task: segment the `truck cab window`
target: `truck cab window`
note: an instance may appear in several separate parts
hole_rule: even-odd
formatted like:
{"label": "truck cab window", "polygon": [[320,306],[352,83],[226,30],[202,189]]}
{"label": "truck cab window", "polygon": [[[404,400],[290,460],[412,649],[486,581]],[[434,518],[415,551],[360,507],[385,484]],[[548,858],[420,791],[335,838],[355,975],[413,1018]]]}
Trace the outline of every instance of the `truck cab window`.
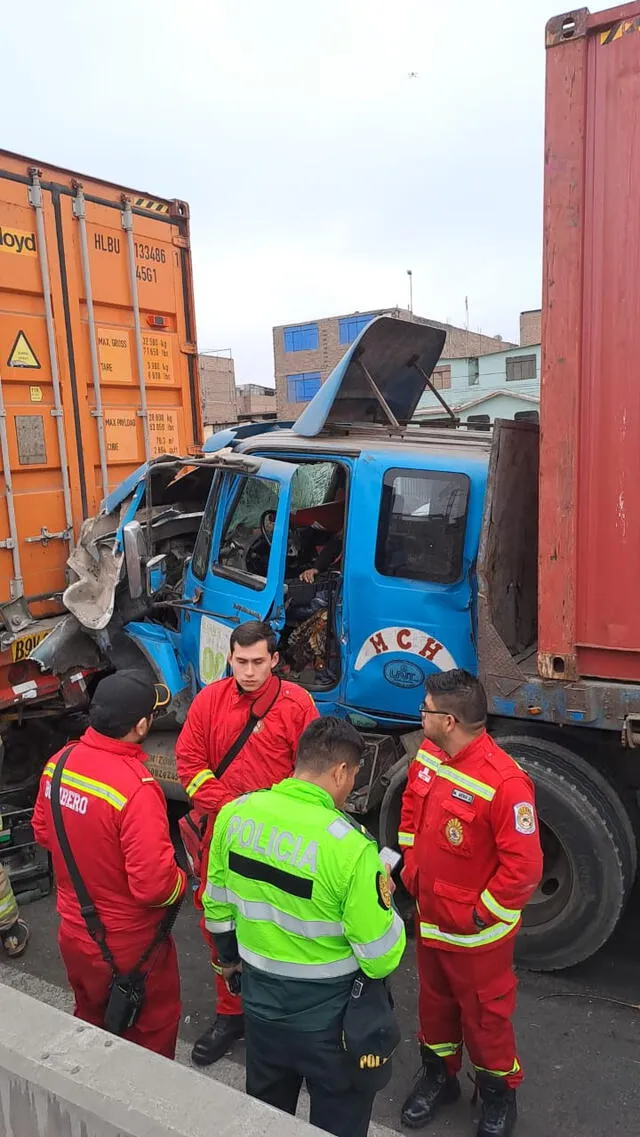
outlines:
{"label": "truck cab window", "polygon": [[279,486],[277,482],[264,478],[242,476],[238,478],[238,486],[234,495],[224,524],[218,557],[212,564],[212,571],[223,570],[226,574],[237,575],[247,582],[246,577],[252,577],[251,586],[259,589],[263,587],[267,577],[273,532],[278,504]]}
{"label": "truck cab window", "polygon": [[376,569],[381,575],[440,583],[454,583],[461,575],[469,488],[469,479],[463,474],[434,471],[391,469],[384,476],[376,555]]}

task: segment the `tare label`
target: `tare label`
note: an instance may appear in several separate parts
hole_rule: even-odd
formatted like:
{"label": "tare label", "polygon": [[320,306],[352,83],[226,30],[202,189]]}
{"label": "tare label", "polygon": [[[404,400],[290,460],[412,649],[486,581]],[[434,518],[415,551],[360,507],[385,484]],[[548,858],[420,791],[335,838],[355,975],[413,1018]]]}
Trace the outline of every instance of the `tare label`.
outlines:
{"label": "tare label", "polygon": [[34,257],[37,256],[36,233],[0,226],[0,251],[11,253],[15,255],[28,256]]}

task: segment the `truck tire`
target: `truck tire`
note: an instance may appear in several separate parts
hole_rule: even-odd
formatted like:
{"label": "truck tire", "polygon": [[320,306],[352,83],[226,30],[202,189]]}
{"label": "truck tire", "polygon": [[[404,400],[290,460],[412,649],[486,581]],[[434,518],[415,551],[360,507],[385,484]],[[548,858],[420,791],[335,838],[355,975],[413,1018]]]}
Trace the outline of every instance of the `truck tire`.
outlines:
{"label": "truck tire", "polygon": [[604,945],[614,931],[635,878],[637,866],[637,846],[631,820],[617,791],[600,772],[575,753],[551,741],[515,733],[496,737],[496,741],[523,766],[534,782],[545,860],[543,880],[523,915],[523,924],[516,943],[516,961],[533,970],[557,970],[583,962]]}

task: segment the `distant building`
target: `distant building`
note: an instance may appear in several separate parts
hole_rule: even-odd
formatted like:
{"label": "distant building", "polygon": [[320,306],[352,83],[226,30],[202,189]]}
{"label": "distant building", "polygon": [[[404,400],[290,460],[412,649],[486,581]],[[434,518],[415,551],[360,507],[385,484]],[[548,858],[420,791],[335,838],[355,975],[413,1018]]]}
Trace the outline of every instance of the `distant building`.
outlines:
{"label": "distant building", "polygon": [[[204,426],[218,429],[238,423],[234,361],[229,353],[204,353],[199,355],[200,390]],[[205,438],[207,433],[205,428]]]}
{"label": "distant building", "polygon": [[236,389],[237,397],[236,401],[238,421],[265,421],[277,419],[276,400],[275,388],[262,386],[255,384],[239,385]]}
{"label": "distant building", "polygon": [[199,356],[200,390],[206,439],[215,430],[235,425],[240,422],[273,420],[277,417],[275,389],[255,384],[236,386],[235,379],[234,361],[229,352],[221,353],[204,353]]}
{"label": "distant building", "polygon": [[529,346],[536,345],[541,343],[541,321],[542,313],[541,309],[523,311],[520,314],[520,346]]}
{"label": "distant building", "polygon": [[[437,367],[433,374],[434,385],[442,394],[447,403],[463,422],[476,429],[489,429],[496,418],[524,419],[539,422],[541,348],[537,343],[493,353],[489,356],[473,356],[451,359]],[[427,389],[421,398],[414,416],[414,423],[426,422],[443,414],[443,409],[434,393]],[[527,317],[533,313],[522,313]]]}
{"label": "distant building", "polygon": [[384,314],[445,329],[447,336],[442,358],[447,359],[473,355],[480,357],[513,346],[498,336],[492,337],[414,315],[405,309],[393,308],[323,318],[302,324],[273,327],[274,363],[278,419],[284,420],[297,418],[364,327],[375,317]]}

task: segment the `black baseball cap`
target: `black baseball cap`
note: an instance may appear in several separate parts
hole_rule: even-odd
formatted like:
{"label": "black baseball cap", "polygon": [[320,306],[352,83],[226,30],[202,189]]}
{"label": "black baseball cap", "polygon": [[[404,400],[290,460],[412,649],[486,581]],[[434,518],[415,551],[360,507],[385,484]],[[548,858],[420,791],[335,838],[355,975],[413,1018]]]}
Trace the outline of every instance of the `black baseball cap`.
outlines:
{"label": "black baseball cap", "polygon": [[102,679],[98,685],[90,706],[89,715],[90,725],[98,732],[113,738],[122,738],[142,719],[151,717],[155,710],[168,704],[171,698],[170,692],[166,685],[155,683],[143,670],[123,669]]}

